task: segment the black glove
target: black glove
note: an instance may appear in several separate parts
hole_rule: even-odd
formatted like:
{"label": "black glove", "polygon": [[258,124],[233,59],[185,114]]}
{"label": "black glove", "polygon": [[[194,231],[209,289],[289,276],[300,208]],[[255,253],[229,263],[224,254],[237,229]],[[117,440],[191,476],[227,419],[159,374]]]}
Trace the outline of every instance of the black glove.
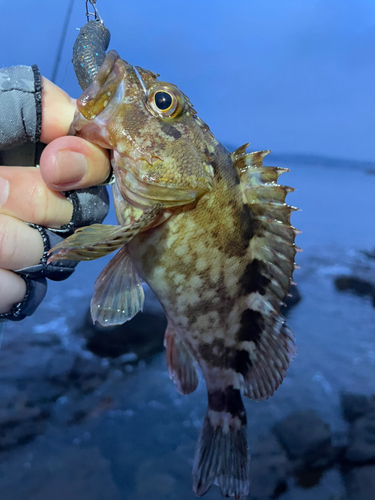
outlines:
{"label": "black glove", "polygon": [[[0,69],[0,165],[15,166],[35,166],[39,164],[39,158],[44,146],[39,142],[41,131],[42,107],[40,72],[34,64],[32,67],[22,66]],[[17,321],[25,318],[33,313],[45,296],[47,287],[46,278],[58,281],[68,278],[74,271],[77,261],[69,260],[47,264],[48,251],[60,241],[71,234],[79,227],[102,222],[107,214],[109,207],[109,197],[105,186],[97,186],[86,189],[71,191],[64,193],[67,198],[73,205],[73,215],[70,223],[57,229],[52,229],[32,224],[28,224],[39,232],[43,240],[44,252],[40,264],[15,271],[26,281],[26,294],[23,301],[13,307],[8,313],[0,314],[0,321],[6,319]]]}

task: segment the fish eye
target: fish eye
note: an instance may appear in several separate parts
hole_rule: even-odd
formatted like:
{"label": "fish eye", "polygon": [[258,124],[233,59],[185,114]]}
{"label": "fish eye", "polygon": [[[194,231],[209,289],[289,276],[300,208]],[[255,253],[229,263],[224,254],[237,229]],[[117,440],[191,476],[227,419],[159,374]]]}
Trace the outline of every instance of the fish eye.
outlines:
{"label": "fish eye", "polygon": [[184,98],[181,92],[174,85],[170,84],[158,83],[158,84],[150,88],[148,94],[147,101],[153,112],[162,118],[174,118],[181,114],[184,108]]}
{"label": "fish eye", "polygon": [[159,91],[155,93],[154,98],[155,103],[157,108],[162,111],[167,111],[171,108],[173,103],[173,99],[172,95],[166,92],[162,91]]}

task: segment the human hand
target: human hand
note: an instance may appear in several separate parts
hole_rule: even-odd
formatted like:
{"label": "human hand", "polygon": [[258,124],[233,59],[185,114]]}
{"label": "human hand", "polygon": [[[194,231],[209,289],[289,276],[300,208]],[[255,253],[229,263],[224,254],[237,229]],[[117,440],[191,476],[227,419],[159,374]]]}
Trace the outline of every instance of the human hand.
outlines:
{"label": "human hand", "polygon": [[66,136],[75,111],[75,101],[59,88],[46,79],[42,77],[42,119],[41,142],[48,144],[42,154],[40,161],[40,169],[32,167],[14,167],[0,166],[0,314],[10,311],[13,305],[22,301],[26,292],[26,285],[24,280],[12,271],[38,264],[43,254],[43,243],[40,233],[26,224],[28,222],[52,228],[57,228],[71,221],[73,206],[60,191],[72,190],[86,188],[103,182],[109,177],[110,165],[108,154],[105,150],[78,137]]}

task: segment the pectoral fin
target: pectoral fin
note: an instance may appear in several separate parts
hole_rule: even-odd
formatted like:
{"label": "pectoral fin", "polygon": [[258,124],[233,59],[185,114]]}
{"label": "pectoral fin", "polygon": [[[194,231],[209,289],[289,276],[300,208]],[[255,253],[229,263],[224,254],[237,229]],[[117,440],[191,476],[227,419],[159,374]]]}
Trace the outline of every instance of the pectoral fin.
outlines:
{"label": "pectoral fin", "polygon": [[134,317],[142,309],[144,300],[144,294],[140,279],[128,253],[126,244],[111,260],[99,275],[95,283],[95,290],[94,295],[91,301],[91,314],[93,322],[97,322],[104,326],[109,326],[122,324]]}
{"label": "pectoral fin", "polygon": [[163,205],[159,203],[154,205],[140,216],[138,220],[129,225],[119,226],[96,224],[78,229],[74,234],[58,244],[50,250],[51,256],[48,260],[48,263],[55,261],[70,259],[82,261],[94,260],[114,251],[126,244],[137,234],[148,226],[159,216],[163,209]]}

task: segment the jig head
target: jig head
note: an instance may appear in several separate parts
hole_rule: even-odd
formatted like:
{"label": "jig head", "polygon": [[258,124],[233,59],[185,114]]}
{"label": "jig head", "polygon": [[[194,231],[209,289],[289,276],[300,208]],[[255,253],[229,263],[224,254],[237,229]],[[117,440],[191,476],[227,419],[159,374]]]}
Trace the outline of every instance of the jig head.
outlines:
{"label": "jig head", "polygon": [[[86,12],[87,22],[91,21],[90,20],[90,16],[94,16],[94,20],[103,23],[103,21],[96,6],[96,1],[98,0],[86,0]],[[89,5],[90,3],[94,10],[94,12],[90,12],[88,3]]]}

